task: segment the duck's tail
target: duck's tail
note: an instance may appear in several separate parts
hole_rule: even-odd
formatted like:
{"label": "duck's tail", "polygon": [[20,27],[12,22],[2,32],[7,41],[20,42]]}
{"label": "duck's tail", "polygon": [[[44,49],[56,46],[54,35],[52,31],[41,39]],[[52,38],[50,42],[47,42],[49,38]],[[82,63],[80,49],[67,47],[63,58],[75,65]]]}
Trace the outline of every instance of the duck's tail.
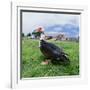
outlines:
{"label": "duck's tail", "polygon": [[70,60],[68,56],[68,54],[63,54],[61,58],[62,58],[62,61],[66,64],[70,64]]}

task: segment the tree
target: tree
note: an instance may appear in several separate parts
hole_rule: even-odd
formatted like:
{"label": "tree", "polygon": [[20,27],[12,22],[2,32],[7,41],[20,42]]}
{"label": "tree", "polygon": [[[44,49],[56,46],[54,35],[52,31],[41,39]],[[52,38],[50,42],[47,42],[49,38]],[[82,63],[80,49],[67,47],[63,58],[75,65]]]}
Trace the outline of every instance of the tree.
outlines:
{"label": "tree", "polygon": [[25,36],[23,32],[22,35],[23,38]]}
{"label": "tree", "polygon": [[40,37],[41,33],[44,33],[42,32],[32,32],[32,33],[35,37],[36,38]]}
{"label": "tree", "polygon": [[30,37],[31,35],[31,33],[29,33],[26,35]]}

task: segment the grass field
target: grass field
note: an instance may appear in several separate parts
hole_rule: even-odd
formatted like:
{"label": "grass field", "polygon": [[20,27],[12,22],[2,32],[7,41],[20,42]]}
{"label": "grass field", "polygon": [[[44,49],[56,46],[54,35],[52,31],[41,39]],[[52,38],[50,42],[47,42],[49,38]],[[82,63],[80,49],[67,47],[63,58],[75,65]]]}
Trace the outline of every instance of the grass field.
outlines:
{"label": "grass field", "polygon": [[70,63],[71,64],[66,66],[62,65],[54,65],[51,63],[47,65],[42,65],[41,63],[44,59],[45,61],[45,58],[41,52],[40,51],[39,47],[38,46],[38,42],[40,41],[36,40],[35,40],[23,38],[22,43],[22,61],[21,65],[22,69],[22,73],[21,73],[22,78],[37,77],[42,77],[57,76],[64,76],[75,75],[79,75],[79,44],[78,42],[62,41],[55,41],[51,40],[47,42],[51,42],[57,45],[58,46],[63,48],[65,52],[69,54]]}

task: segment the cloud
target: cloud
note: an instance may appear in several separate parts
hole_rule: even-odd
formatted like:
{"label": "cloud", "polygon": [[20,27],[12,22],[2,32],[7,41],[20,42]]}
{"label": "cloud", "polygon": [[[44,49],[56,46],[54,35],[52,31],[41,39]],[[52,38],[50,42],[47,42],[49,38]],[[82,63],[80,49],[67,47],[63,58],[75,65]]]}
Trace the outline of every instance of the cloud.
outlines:
{"label": "cloud", "polygon": [[47,28],[45,32],[45,34],[46,32],[49,36],[50,34],[54,36],[54,35],[58,34],[57,35],[62,33],[69,37],[72,37],[79,36],[79,27],[75,27],[77,26],[70,24],[66,24],[64,25],[60,26],[62,25],[55,25]]}
{"label": "cloud", "polygon": [[[61,27],[67,24],[69,24],[75,27],[79,27],[80,21],[80,16],[78,15],[64,14],[57,14],[43,13],[36,13],[28,12],[24,12],[23,15],[23,22],[22,27],[23,25],[23,31],[22,29],[23,33],[25,33],[26,34],[33,31],[34,30],[38,27],[41,26],[43,26],[46,32],[53,34],[55,34],[59,32],[62,32],[64,29]],[[71,30],[70,28],[72,27],[70,26],[66,27]],[[67,32],[70,32],[68,29]],[[56,27],[53,26],[57,25],[56,26]]]}

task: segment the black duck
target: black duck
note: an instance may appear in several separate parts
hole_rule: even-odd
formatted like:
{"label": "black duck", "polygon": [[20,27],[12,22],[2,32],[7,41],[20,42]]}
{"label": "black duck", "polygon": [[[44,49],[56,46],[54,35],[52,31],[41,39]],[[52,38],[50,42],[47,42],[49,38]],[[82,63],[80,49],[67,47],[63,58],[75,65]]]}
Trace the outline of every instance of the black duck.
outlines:
{"label": "black duck", "polygon": [[41,41],[40,39],[40,49],[43,54],[46,58],[51,59],[51,62],[55,64],[58,64],[62,62],[65,64],[69,64],[70,62],[67,54],[63,52],[65,51],[62,50],[62,48],[60,48],[54,44],[47,42],[46,41],[42,39]]}

